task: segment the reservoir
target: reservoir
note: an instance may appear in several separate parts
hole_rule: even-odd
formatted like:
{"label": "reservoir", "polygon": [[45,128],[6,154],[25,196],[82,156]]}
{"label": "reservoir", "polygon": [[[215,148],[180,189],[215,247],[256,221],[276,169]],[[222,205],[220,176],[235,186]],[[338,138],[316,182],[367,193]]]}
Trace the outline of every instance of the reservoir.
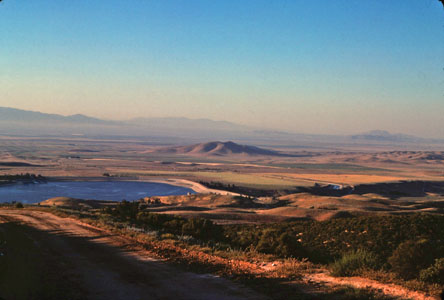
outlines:
{"label": "reservoir", "polygon": [[189,193],[196,193],[188,188],[163,183],[131,181],[51,181],[46,183],[23,183],[19,182],[14,184],[0,185],[0,203],[13,201],[31,204],[40,202],[55,197],[66,197],[90,200],[105,200],[120,201],[124,200],[133,201],[144,197],[151,196],[183,195]]}

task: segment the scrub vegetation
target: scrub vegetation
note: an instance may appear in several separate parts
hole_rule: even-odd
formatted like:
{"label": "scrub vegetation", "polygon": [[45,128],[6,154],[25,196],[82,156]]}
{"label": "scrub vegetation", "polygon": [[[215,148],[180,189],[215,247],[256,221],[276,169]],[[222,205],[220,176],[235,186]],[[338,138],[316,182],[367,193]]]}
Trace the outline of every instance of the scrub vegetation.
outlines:
{"label": "scrub vegetation", "polygon": [[195,218],[185,218],[178,216],[145,212],[137,202],[122,202],[114,208],[106,208],[95,217],[145,230],[157,232],[157,236],[176,240],[187,241],[190,245],[196,244],[207,247],[212,254],[227,249],[250,260],[252,253],[260,257],[268,255],[276,259],[294,259],[328,267],[334,276],[368,276],[425,290],[437,290],[443,287],[444,231],[444,215],[423,214],[356,217],[330,220],[321,222],[305,220],[265,224],[218,225],[207,219]]}

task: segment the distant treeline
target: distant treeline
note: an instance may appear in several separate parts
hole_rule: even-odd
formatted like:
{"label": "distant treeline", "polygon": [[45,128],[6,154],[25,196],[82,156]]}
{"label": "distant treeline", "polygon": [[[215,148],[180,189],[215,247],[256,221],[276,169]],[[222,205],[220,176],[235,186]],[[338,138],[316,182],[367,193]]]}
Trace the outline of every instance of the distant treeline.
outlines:
{"label": "distant treeline", "polygon": [[2,182],[6,182],[25,181],[46,181],[46,178],[43,176],[39,174],[38,175],[30,173],[28,173],[22,174],[24,173],[20,174],[10,175],[11,174],[0,175],[0,181]]}
{"label": "distant treeline", "polygon": [[34,165],[29,163],[21,162],[0,162],[0,166],[14,167],[27,166],[40,167],[40,165]]}
{"label": "distant treeline", "polygon": [[444,181],[407,181],[367,184],[362,184],[354,186],[346,186],[331,184],[315,184],[309,187],[298,186],[291,189],[275,190],[277,189],[261,189],[222,183],[212,181],[208,182],[204,181],[199,181],[199,183],[209,188],[228,191],[251,197],[276,197],[296,193],[308,193],[314,195],[340,197],[346,195],[353,194],[364,195],[362,194],[375,193],[393,199],[401,197],[424,197],[429,193],[434,193],[444,196]]}
{"label": "distant treeline", "polygon": [[333,196],[338,197],[350,194],[354,194],[361,195],[371,193],[375,193],[388,198],[395,199],[402,197],[426,197],[428,193],[432,193],[442,195],[444,196],[444,181],[425,181],[415,180],[413,181],[386,182],[378,183],[361,184],[354,186],[344,186],[331,184],[325,185],[316,184],[311,187],[298,187],[299,191],[322,196]]}
{"label": "distant treeline", "polygon": [[209,181],[211,182],[202,181],[198,182],[208,188],[227,191],[253,197],[272,197],[284,195],[292,193],[297,193],[298,189],[289,190],[263,189],[254,188],[242,186],[240,186],[233,184],[226,184],[219,182]]}

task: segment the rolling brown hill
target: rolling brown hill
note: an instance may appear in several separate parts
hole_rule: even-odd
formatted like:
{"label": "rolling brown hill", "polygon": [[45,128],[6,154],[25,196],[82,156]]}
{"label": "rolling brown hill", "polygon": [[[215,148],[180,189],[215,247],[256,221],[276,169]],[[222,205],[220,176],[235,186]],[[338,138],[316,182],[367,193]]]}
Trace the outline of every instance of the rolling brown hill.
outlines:
{"label": "rolling brown hill", "polygon": [[156,153],[174,154],[191,155],[197,155],[201,156],[208,155],[215,156],[238,155],[261,156],[259,155],[274,156],[279,156],[284,155],[276,151],[261,148],[253,146],[236,144],[236,143],[230,141],[226,142],[214,141],[216,142],[210,142],[184,146],[166,147],[155,150]]}

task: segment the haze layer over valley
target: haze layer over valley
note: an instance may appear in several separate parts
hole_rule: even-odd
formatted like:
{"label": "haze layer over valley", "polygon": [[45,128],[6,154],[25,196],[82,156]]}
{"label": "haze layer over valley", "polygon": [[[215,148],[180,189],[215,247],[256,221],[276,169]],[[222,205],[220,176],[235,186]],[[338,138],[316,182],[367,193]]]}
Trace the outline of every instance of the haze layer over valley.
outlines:
{"label": "haze layer over valley", "polygon": [[21,110],[10,108],[0,107],[0,134],[21,136],[72,137],[78,137],[98,139],[128,139],[135,138],[149,143],[184,146],[191,143],[199,143],[214,140],[234,140],[239,142],[261,146],[271,145],[285,147],[316,147],[320,148],[351,147],[367,146],[376,148],[381,147],[387,149],[444,149],[444,139],[431,139],[402,134],[392,134],[386,131],[378,130],[352,135],[313,135],[301,133],[295,133],[250,127],[223,121],[215,121],[208,119],[169,118],[141,118],[124,121],[104,120],[79,114],[68,116]]}

